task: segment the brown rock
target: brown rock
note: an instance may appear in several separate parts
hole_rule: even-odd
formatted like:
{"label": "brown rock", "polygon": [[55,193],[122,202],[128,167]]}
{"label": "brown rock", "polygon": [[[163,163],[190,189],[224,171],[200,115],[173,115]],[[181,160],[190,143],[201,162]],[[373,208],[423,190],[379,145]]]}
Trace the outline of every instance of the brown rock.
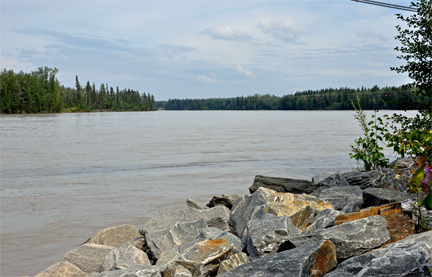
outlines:
{"label": "brown rock", "polygon": [[74,265],[66,261],[62,261],[57,263],[56,263],[48,268],[37,274],[35,277],[50,277],[54,276],[61,277],[84,277],[88,275],[88,274],[84,272],[80,269]]}
{"label": "brown rock", "polygon": [[134,239],[142,236],[135,227],[131,225],[120,225],[122,226],[111,227],[104,229],[90,239],[87,243],[91,243],[103,245],[113,246],[117,246],[129,242]]}
{"label": "brown rock", "polygon": [[249,262],[249,258],[248,257],[245,253],[241,252],[242,253],[238,253],[231,256],[226,260],[225,260],[219,265],[219,269],[218,270],[217,275],[219,275],[223,273],[241,265]]}

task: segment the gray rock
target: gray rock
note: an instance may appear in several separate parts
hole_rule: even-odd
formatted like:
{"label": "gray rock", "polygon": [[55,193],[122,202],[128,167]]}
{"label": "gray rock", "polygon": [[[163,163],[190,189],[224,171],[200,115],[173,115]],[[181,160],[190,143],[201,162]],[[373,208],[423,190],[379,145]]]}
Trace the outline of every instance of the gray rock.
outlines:
{"label": "gray rock", "polygon": [[317,241],[306,245],[287,251],[264,257],[255,261],[243,264],[220,275],[220,277],[238,277],[242,276],[253,277],[284,277],[288,276],[292,277],[309,276],[321,276],[336,266],[337,262],[335,252],[335,247],[331,241]]}
{"label": "gray rock", "polygon": [[335,219],[338,215],[343,214],[342,212],[335,210],[330,209],[326,209],[319,212],[312,222],[312,224],[306,228],[303,232],[303,234],[307,234],[315,232],[317,230],[325,229],[326,228],[333,227],[334,225]]}
{"label": "gray rock", "polygon": [[54,264],[36,275],[35,277],[50,277],[54,276],[61,277],[86,277],[87,273],[83,272],[81,269],[70,263],[66,261],[62,261]]}
{"label": "gray rock", "polygon": [[345,207],[348,202],[363,202],[363,190],[356,186],[336,186],[334,187],[321,187],[311,194],[312,195],[320,199],[328,202],[337,210],[341,210]]}
{"label": "gray rock", "polygon": [[131,244],[137,248],[142,250],[145,251],[146,249],[145,237],[141,236],[139,237],[138,237],[127,242],[127,243]]}
{"label": "gray rock", "polygon": [[[432,247],[432,230],[430,231],[411,235],[395,243],[399,243],[418,242],[424,242],[430,244]],[[391,244],[386,247],[389,247],[393,244]]]}
{"label": "gray rock", "polygon": [[432,275],[432,260],[424,264],[417,268],[413,269],[410,271],[401,275],[400,277],[431,277]]}
{"label": "gray rock", "polygon": [[173,224],[177,222],[186,221],[194,221],[198,220],[202,218],[207,222],[219,217],[225,219],[227,222],[229,219],[230,213],[229,209],[223,206],[219,206],[213,208],[202,210],[198,210],[191,208],[187,208],[182,210],[178,210],[166,209],[160,213],[148,220],[142,227],[139,231],[142,235],[145,235],[147,231],[151,230],[164,229]]}
{"label": "gray rock", "polygon": [[339,264],[336,269],[325,275],[325,277],[330,277],[343,276],[349,277],[354,276],[358,277],[377,276],[385,276],[394,277],[417,270],[425,264],[432,256],[432,249],[429,244],[422,242],[409,242],[401,243],[397,242],[389,247],[375,250],[368,254],[365,254],[351,258]]}
{"label": "gray rock", "polygon": [[230,229],[226,218],[220,217],[216,217],[207,221],[207,222],[208,227],[214,227],[224,231],[229,231]]}
{"label": "gray rock", "polygon": [[150,262],[145,252],[141,250],[130,244],[124,244],[113,249],[107,254],[104,260],[99,269],[99,272],[108,271],[112,270],[120,265],[128,264],[132,263],[150,265]]}
{"label": "gray rock", "polygon": [[220,230],[220,229],[212,227],[208,227],[201,230],[201,232],[199,235],[195,240],[196,242],[210,239],[215,240],[222,239],[220,238],[225,238],[232,247],[231,255],[232,254],[236,254],[241,252],[244,247],[244,245],[241,239],[229,232]]}
{"label": "gray rock", "polygon": [[410,168],[414,166],[415,164],[415,160],[412,158],[398,158],[390,163],[389,166],[395,168],[401,169],[406,168]]}
{"label": "gray rock", "polygon": [[[403,211],[406,212],[411,213],[413,218],[416,225],[419,225],[418,222],[419,215],[417,210],[414,207],[416,200],[414,199],[407,199],[401,202],[402,208]],[[421,216],[424,220],[424,223],[425,227],[429,229],[432,228],[432,210],[428,210],[424,207],[421,207],[420,212],[421,212]]]}
{"label": "gray rock", "polygon": [[146,235],[146,242],[151,251],[153,258],[159,259],[162,253],[169,250],[174,248],[188,241],[194,240],[201,233],[201,229],[208,227],[204,219],[201,219],[196,221],[190,222],[178,222],[171,225],[164,229],[156,229],[148,231]]}
{"label": "gray rock", "polygon": [[247,223],[248,233],[246,237],[247,251],[252,260],[266,256],[271,255],[276,253],[280,245],[281,244],[286,241],[289,236],[298,235],[302,233],[302,231],[293,225],[290,217],[288,216],[278,217],[272,214],[265,213],[262,217],[256,217],[252,219]]}
{"label": "gray rock", "polygon": [[353,171],[351,172],[346,172],[341,174],[341,177],[346,181],[347,181],[350,186],[357,186],[363,189],[370,187],[371,175],[371,171],[365,172]]}
{"label": "gray rock", "polygon": [[323,187],[344,186],[349,186],[349,183],[343,178],[341,174],[337,173],[335,173],[320,181],[318,184],[319,187]]}
{"label": "gray rock", "polygon": [[89,274],[93,272],[97,272],[104,259],[109,252],[115,247],[111,246],[108,246],[96,244],[88,243],[89,244],[84,244],[77,248],[73,250],[68,251],[64,257],[63,257],[62,261],[66,261],[76,266],[86,273]]}
{"label": "gray rock", "polygon": [[104,229],[97,234],[88,241],[88,243],[100,244],[103,245],[114,246],[121,245],[141,236],[137,229],[131,225],[122,225],[120,226],[112,227]]}
{"label": "gray rock", "polygon": [[179,265],[175,268],[175,272],[173,277],[192,277],[192,275],[190,271],[184,267],[180,265]]}
{"label": "gray rock", "polygon": [[356,202],[350,201],[342,208],[341,212],[344,213],[352,213],[363,208],[363,201],[359,202]]}
{"label": "gray rock", "polygon": [[387,222],[385,218],[378,215],[357,220],[346,222],[340,225],[325,229],[316,231],[310,234],[304,234],[297,236],[289,237],[287,241],[280,246],[280,250],[289,249],[307,244],[313,241],[322,240],[331,240],[335,245],[338,260],[342,260],[347,259],[353,256],[357,256],[382,245],[390,239],[389,232],[387,228]]}
{"label": "gray rock", "polygon": [[150,265],[133,265],[130,267],[125,269],[121,269],[112,271],[108,271],[102,272],[97,275],[97,277],[162,277],[159,267]]}
{"label": "gray rock", "polygon": [[410,197],[407,193],[392,189],[378,188],[368,188],[363,191],[363,199],[364,203],[363,206],[364,208],[372,206],[378,206],[395,202],[405,200]]}
{"label": "gray rock", "polygon": [[296,194],[300,194],[304,193],[308,194],[312,192],[318,188],[318,186],[310,181],[306,180],[302,180],[283,178],[269,177],[265,176],[257,175],[254,180],[253,185],[249,189],[251,194],[258,190],[259,186],[260,187],[268,188],[278,192],[287,192]]}
{"label": "gray rock", "polygon": [[225,206],[229,209],[231,209],[233,204],[236,199],[240,197],[241,196],[235,195],[230,195],[225,194],[221,195],[217,195],[212,198],[207,205],[207,207]]}
{"label": "gray rock", "polygon": [[248,257],[245,253],[241,252],[230,256],[230,257],[222,262],[221,263],[219,266],[218,270],[217,275],[219,275],[232,269],[241,265],[249,262],[249,258]]}
{"label": "gray rock", "polygon": [[206,209],[206,207],[200,203],[196,201],[195,201],[192,199],[187,199],[186,203],[189,208],[193,208],[198,210],[202,210]]}
{"label": "gray rock", "polygon": [[314,184],[318,184],[318,183],[331,175],[332,174],[328,174],[324,173],[325,174],[320,174],[313,177],[312,176],[312,181]]}

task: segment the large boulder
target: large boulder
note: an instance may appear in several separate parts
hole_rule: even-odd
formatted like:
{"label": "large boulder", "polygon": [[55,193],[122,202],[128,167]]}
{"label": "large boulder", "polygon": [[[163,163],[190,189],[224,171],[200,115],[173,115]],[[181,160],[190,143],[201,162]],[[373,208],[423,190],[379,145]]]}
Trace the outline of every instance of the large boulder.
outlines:
{"label": "large boulder", "polygon": [[[203,218],[207,222],[212,222],[216,218],[223,219],[226,223],[230,216],[230,210],[223,206],[219,206],[213,208],[201,210],[194,209],[189,207],[185,209],[181,210],[166,209],[161,212],[155,216],[151,218],[140,228],[139,232],[143,235],[145,235],[147,231],[152,230],[164,229],[173,224],[177,222],[186,221],[195,221]],[[211,223],[206,225],[211,226]],[[211,227],[217,227],[216,225]]]}
{"label": "large boulder", "polygon": [[297,236],[289,237],[287,241],[280,246],[280,250],[289,249],[307,244],[319,240],[329,240],[333,242],[335,246],[338,260],[344,260],[353,256],[357,256],[382,245],[390,239],[390,235],[387,229],[387,221],[381,216],[375,216],[352,221],[350,221],[340,225],[325,229],[316,231],[310,234],[304,234]]}
{"label": "large boulder", "polygon": [[343,178],[341,174],[337,173],[335,173],[325,178],[318,183],[318,186],[321,187],[325,187],[344,186],[349,186],[349,183]]}
{"label": "large boulder", "polygon": [[93,272],[97,272],[99,268],[103,262],[106,256],[114,247],[112,246],[101,245],[97,244],[88,243],[82,245],[76,249],[68,251],[64,257],[63,257],[62,261],[66,261],[74,265],[79,268],[84,272],[88,274]]}
{"label": "large boulder", "polygon": [[141,250],[130,244],[124,244],[113,249],[107,254],[104,260],[99,269],[99,272],[108,271],[113,270],[120,267],[124,267],[125,264],[141,264],[150,265],[150,262],[145,252]]}
{"label": "large boulder", "polygon": [[405,192],[398,191],[398,190],[383,188],[368,188],[363,191],[363,200],[364,202],[363,207],[377,206],[381,206],[381,205],[395,202],[402,201],[410,198],[410,195]]}
{"label": "large boulder", "polygon": [[319,212],[312,222],[310,226],[309,226],[302,232],[305,234],[313,233],[317,230],[325,229],[326,228],[332,227],[334,226],[335,218],[341,214],[343,214],[342,212],[335,210],[330,209],[326,209]]}
{"label": "large boulder", "polygon": [[218,206],[225,206],[229,209],[231,209],[233,204],[237,198],[241,197],[237,195],[233,195],[223,194],[224,195],[219,195],[213,196],[213,197],[206,206],[210,208]]}
{"label": "large boulder", "polygon": [[320,200],[315,197],[304,194],[280,193],[273,190],[260,187],[254,194],[242,196],[236,200],[231,211],[229,223],[233,231],[242,239],[247,233],[247,222],[258,214],[271,213],[280,216],[289,216],[296,227],[300,229],[303,229],[310,224],[316,215],[323,209],[332,209],[333,207],[325,201]]}
{"label": "large boulder", "polygon": [[[401,202],[402,208],[403,211],[408,213],[412,215],[413,218],[415,223],[418,224],[418,212],[415,207],[415,202],[417,201],[413,199],[407,199]],[[432,230],[432,210],[428,210],[424,207],[420,207],[421,217],[426,220],[423,222],[425,227],[430,230]]]}
{"label": "large boulder", "polygon": [[235,254],[239,253],[243,250],[244,246],[244,245],[241,239],[229,232],[221,230],[217,228],[213,227],[210,227],[202,229],[199,235],[195,240],[196,242],[210,239],[215,240],[223,238],[227,240],[228,242],[232,247],[232,249],[231,254]]}
{"label": "large boulder", "polygon": [[104,245],[113,246],[121,245],[141,236],[137,229],[131,225],[122,225],[120,226],[112,227],[104,229],[91,238],[87,243],[91,243]]}
{"label": "large boulder", "polygon": [[398,158],[390,163],[389,166],[393,168],[401,169],[410,168],[414,166],[415,164],[415,159],[411,158]]}
{"label": "large boulder", "polygon": [[252,262],[246,263],[232,269],[218,276],[221,277],[284,277],[288,276],[292,277],[315,276],[322,276],[337,265],[335,246],[331,241],[326,240],[324,241],[316,241],[306,245],[291,250],[278,253],[274,255],[267,256]]}
{"label": "large boulder", "polygon": [[363,190],[356,186],[336,186],[332,187],[322,187],[313,192],[311,195],[328,202],[337,210],[341,210],[345,207],[348,202],[354,202],[356,203],[363,202]]}
{"label": "large boulder", "polygon": [[173,277],[192,277],[192,273],[187,269],[181,265],[178,265],[175,269],[175,271]]}
{"label": "large boulder", "polygon": [[267,213],[260,217],[255,217],[248,222],[247,225],[248,232],[246,237],[247,251],[251,259],[255,259],[270,255],[275,254],[282,243],[286,241],[288,237],[301,234],[301,230],[294,226],[289,216],[276,217],[276,215]]}
{"label": "large boulder", "polygon": [[202,210],[206,209],[206,207],[200,203],[192,199],[187,199],[186,203],[189,208],[193,208],[198,210]]}
{"label": "large boulder", "polygon": [[151,265],[130,264],[130,267],[116,270],[112,271],[106,271],[102,272],[94,276],[101,277],[162,277],[161,271],[160,271],[159,267]]}
{"label": "large boulder", "polygon": [[58,262],[39,273],[34,277],[50,277],[54,276],[61,277],[86,277],[88,274],[82,271],[81,269],[74,265],[66,261],[60,261],[62,262]]}
{"label": "large boulder", "polygon": [[245,253],[241,252],[230,256],[229,258],[220,263],[218,270],[217,275],[219,275],[232,269],[241,265],[249,262],[249,258],[248,257]]}
{"label": "large boulder", "polygon": [[177,248],[177,251],[171,251],[168,258],[159,259],[156,265],[160,264],[163,259],[164,261],[161,267],[164,277],[171,277],[175,274],[177,266],[181,265],[190,271],[193,276],[207,276],[216,274],[220,263],[224,260],[228,258],[231,252],[232,248],[231,244],[224,238],[214,240],[205,240],[193,244],[189,243],[183,245]]}
{"label": "large boulder", "polygon": [[256,191],[261,187],[267,188],[279,192],[285,192],[297,194],[301,194],[305,193],[308,194],[316,190],[318,187],[317,185],[310,181],[285,178],[280,178],[257,175],[254,179],[254,183],[249,189],[250,193],[252,194]]}
{"label": "large boulder", "polygon": [[178,222],[173,224],[169,226],[164,229],[156,229],[147,231],[146,236],[146,243],[150,250],[153,256],[152,258],[159,259],[162,253],[166,251],[174,248],[184,243],[195,239],[201,233],[201,229],[208,227],[204,219],[201,219],[196,221],[190,222]]}
{"label": "large boulder", "polygon": [[[351,258],[339,264],[336,269],[325,275],[325,277],[337,277],[341,276],[348,277],[391,276],[400,276],[410,272],[414,274],[417,269],[417,273],[421,273],[422,267],[426,264],[428,260],[432,259],[432,248],[428,243],[422,242],[408,242],[402,243],[398,242],[388,247],[380,249],[374,250],[371,253],[365,254]],[[432,276],[430,275],[412,275],[410,276]]]}

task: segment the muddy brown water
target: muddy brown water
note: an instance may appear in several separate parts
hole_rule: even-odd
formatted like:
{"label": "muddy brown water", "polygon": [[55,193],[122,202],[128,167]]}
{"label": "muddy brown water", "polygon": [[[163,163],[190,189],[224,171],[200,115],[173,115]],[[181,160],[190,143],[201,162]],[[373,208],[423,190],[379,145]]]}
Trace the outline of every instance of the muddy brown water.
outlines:
{"label": "muddy brown water", "polygon": [[184,208],[186,199],[191,198],[206,204],[214,194],[247,194],[255,175],[309,179],[317,174],[351,170],[356,168],[356,163],[348,158],[349,146],[361,133],[351,111],[160,111],[156,112],[98,113],[27,115],[1,115],[1,276],[33,275],[60,260],[66,252],[78,246],[103,228],[125,224],[139,226],[149,218],[165,208]]}

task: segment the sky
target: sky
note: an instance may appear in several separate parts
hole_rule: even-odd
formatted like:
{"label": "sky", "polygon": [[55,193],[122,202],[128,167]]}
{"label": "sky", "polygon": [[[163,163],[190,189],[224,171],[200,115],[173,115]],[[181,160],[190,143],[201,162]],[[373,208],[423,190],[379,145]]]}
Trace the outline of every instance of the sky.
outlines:
{"label": "sky", "polygon": [[[209,1],[205,0],[185,1],[110,1],[95,0],[83,1],[37,1],[1,0],[1,46],[0,69],[29,72],[45,66],[58,69],[57,79],[66,87],[74,87],[76,75],[82,85],[89,81],[99,87],[101,83],[153,94],[157,100],[231,97],[264,94],[281,96],[299,91],[346,87],[398,86],[408,82],[408,76],[390,71],[390,67],[403,64],[394,48],[398,45],[395,26],[404,24],[396,18],[395,13],[410,15],[412,13],[345,0],[259,1]],[[410,6],[410,0],[388,0],[389,3]]]}

